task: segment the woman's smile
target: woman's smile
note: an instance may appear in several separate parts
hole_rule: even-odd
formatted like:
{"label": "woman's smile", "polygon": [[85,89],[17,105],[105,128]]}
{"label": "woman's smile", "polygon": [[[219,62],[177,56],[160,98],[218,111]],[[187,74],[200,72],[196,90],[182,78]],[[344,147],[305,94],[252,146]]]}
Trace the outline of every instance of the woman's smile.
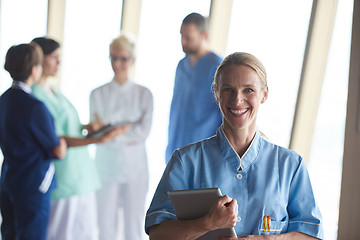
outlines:
{"label": "woman's smile", "polygon": [[240,117],[240,116],[245,114],[249,109],[250,108],[245,108],[239,109],[229,108],[230,110],[235,116]]}

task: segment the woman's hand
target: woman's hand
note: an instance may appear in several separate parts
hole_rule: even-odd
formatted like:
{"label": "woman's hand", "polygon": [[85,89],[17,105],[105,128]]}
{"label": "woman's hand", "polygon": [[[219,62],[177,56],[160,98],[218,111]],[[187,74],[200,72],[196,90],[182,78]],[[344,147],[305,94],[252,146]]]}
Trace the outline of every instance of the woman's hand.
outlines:
{"label": "woman's hand", "polygon": [[116,137],[120,135],[126,134],[130,129],[132,126],[132,124],[127,124],[125,125],[124,125],[117,127],[114,129],[108,132],[103,136],[99,138],[98,137],[98,142],[101,143],[103,143],[108,142],[112,140]]}
{"label": "woman's hand", "polygon": [[61,159],[65,157],[66,155],[67,149],[67,145],[66,141],[64,137],[60,137],[59,140],[59,145],[56,147],[52,149],[52,153],[56,158]]}
{"label": "woman's hand", "polygon": [[95,112],[95,121],[88,123],[90,124],[84,125],[83,124],[83,128],[87,130],[89,134],[90,133],[96,131],[105,126],[104,125],[104,124],[98,115]]}
{"label": "woman's hand", "polygon": [[154,240],[171,239],[177,240],[192,239],[196,239],[208,232],[217,229],[227,228],[231,228],[235,226],[237,221],[238,208],[237,201],[226,195],[218,200],[213,206],[207,215],[203,217],[197,219],[191,220],[168,220],[161,223],[157,225],[150,227],[149,233],[150,239]]}
{"label": "woman's hand", "polygon": [[233,199],[228,196],[229,195],[225,195],[219,199],[213,206],[209,212],[205,217],[206,221],[209,226],[209,230],[228,228],[232,228],[236,225],[238,217],[237,218],[238,212],[238,205],[236,199]]}

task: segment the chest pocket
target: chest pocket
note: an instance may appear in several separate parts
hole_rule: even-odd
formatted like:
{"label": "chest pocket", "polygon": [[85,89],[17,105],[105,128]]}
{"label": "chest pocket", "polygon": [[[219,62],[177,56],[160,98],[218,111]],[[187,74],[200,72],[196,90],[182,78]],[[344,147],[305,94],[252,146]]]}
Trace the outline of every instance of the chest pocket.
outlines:
{"label": "chest pocket", "polygon": [[259,233],[260,235],[264,235],[279,234],[287,232],[288,225],[286,219],[284,220],[279,221],[275,220],[270,220],[270,223],[269,223],[263,218],[259,225]]}

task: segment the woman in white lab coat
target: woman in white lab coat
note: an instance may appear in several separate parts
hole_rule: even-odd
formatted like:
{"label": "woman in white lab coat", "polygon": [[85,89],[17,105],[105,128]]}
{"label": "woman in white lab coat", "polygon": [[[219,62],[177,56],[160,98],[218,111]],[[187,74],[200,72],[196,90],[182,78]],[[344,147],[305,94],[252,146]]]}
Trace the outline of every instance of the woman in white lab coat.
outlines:
{"label": "woman in white lab coat", "polygon": [[120,135],[111,142],[96,146],[96,163],[102,183],[102,187],[97,194],[99,233],[99,240],[115,239],[118,232],[119,220],[118,222],[118,209],[122,209],[124,236],[127,240],[143,239],[143,225],[145,213],[145,204],[148,187],[148,170],[145,146],[145,141],[149,134],[152,120],[153,104],[153,98],[151,92],[145,87],[135,83],[129,79],[129,71],[135,60],[135,42],[129,35],[121,34],[118,38],[114,39],[110,45],[110,62],[115,75],[111,81],[93,90],[90,97],[90,106],[91,120],[103,121],[104,125],[111,124],[120,126],[124,130],[124,134]]}

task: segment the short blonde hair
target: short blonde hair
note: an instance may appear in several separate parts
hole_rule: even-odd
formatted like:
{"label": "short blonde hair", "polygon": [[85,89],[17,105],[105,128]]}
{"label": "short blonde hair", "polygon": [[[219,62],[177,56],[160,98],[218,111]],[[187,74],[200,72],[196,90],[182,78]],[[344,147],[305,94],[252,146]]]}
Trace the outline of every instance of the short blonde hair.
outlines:
{"label": "short blonde hair", "polygon": [[215,92],[219,92],[219,87],[220,75],[224,68],[231,65],[242,65],[247,66],[255,70],[260,79],[264,82],[264,86],[267,86],[267,76],[265,68],[259,59],[258,59],[254,56],[248,53],[242,52],[235,52],[235,53],[228,55],[222,62],[217,69],[214,78],[213,86],[214,84],[214,89],[218,91]]}
{"label": "short blonde hair", "polygon": [[129,33],[122,32],[117,38],[113,39],[109,47],[109,49],[110,51],[114,49],[125,49],[129,51],[131,57],[134,58],[136,54],[135,48],[136,44],[136,41],[134,36]]}

